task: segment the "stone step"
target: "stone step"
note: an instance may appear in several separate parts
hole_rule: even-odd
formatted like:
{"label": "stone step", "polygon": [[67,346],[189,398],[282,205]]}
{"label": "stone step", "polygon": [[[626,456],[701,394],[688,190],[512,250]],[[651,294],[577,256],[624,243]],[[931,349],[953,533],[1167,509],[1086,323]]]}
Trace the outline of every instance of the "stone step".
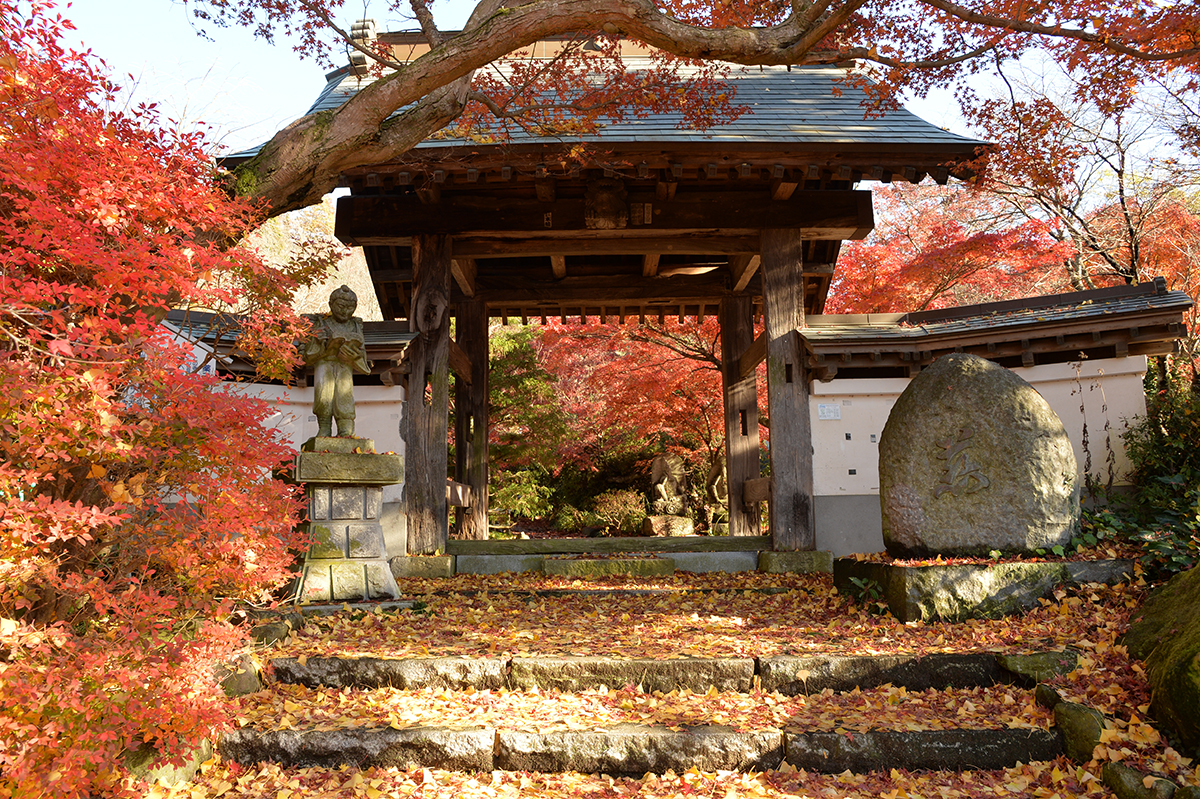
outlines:
{"label": "stone step", "polygon": [[785,761],[793,767],[828,773],[863,772],[895,768],[968,770],[1005,768],[1016,764],[1052,760],[1065,751],[1058,731],[1035,729],[964,729],[905,731],[875,730],[857,733],[813,732],[772,730],[737,732],[725,727],[708,726],[677,729],[628,724],[587,730],[536,732],[487,728],[416,727],[397,729],[382,727],[314,731],[292,730],[264,731],[248,727],[226,734],[218,747],[223,758],[246,765],[269,760],[287,767],[385,767],[409,769],[422,767],[471,772],[504,771],[573,772],[639,776],[646,773],[731,770],[738,771],[778,769]]}
{"label": "stone step", "polygon": [[982,687],[1012,683],[1029,687],[1058,673],[1074,669],[1075,655],[1069,651],[1008,655],[987,652],[876,656],[783,656],[732,658],[621,659],[604,657],[471,658],[455,657],[392,659],[368,657],[360,658],[284,657],[271,660],[276,680],[313,688],[376,688],[476,690],[492,689],[582,691],[607,686],[640,685],[645,692],[680,690],[750,691],[756,680],[763,691],[792,695],[817,693],[827,689],[839,692],[888,684],[912,690]]}

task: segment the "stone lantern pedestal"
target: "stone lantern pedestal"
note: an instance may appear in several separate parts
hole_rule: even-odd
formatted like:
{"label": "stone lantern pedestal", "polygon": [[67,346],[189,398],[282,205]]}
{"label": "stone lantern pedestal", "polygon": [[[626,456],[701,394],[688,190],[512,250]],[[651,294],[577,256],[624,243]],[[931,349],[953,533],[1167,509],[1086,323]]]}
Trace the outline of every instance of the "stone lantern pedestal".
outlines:
{"label": "stone lantern pedestal", "polygon": [[390,569],[380,520],[383,486],[398,483],[403,479],[403,464],[400,455],[375,453],[373,440],[359,438],[315,437],[304,443],[295,461],[295,481],[305,484],[309,520],[303,524],[314,540],[306,556],[298,596],[299,604],[339,601],[360,601],[398,598],[399,591]]}

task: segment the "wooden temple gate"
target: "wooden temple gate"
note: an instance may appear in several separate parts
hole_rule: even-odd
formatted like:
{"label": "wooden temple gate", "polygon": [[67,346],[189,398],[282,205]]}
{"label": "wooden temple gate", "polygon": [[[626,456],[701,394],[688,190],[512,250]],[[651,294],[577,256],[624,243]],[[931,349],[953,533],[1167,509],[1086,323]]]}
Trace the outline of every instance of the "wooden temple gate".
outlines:
{"label": "wooden temple gate", "polygon": [[[406,447],[406,494],[409,554],[445,553],[449,534],[447,504],[449,374],[455,375],[456,476],[471,498],[458,520],[460,538],[487,538],[488,319],[698,319],[718,315],[721,328],[730,536],[759,535],[759,502],[769,498],[770,532],[775,550],[810,550],[816,548],[808,368],[799,330],[808,314],[821,314],[842,240],[865,237],[873,225],[870,191],[852,189],[859,180],[947,180],[949,170],[975,156],[979,143],[938,129],[901,109],[864,119],[863,94],[837,81],[845,72],[832,68],[737,68],[729,78],[753,111],[713,132],[679,131],[677,121],[630,120],[605,132],[582,163],[568,155],[571,143],[527,137],[505,145],[429,141],[390,163],[352,170],[344,176],[352,192],[338,201],[336,235],[345,243],[362,246],[385,319],[407,319],[417,335],[395,377],[404,371],[408,392],[402,432]],[[771,477],[760,478],[756,366],[767,360]],[[761,314],[766,332],[755,338],[753,321]]]}

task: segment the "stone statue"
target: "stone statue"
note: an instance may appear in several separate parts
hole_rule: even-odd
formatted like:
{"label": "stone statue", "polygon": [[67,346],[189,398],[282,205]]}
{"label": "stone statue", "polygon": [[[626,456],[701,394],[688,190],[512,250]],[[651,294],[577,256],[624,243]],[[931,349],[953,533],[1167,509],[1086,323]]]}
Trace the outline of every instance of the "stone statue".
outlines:
{"label": "stone statue", "polygon": [[[719,450],[710,457],[709,468],[705,483],[705,508],[710,534],[717,534],[719,529],[725,530],[722,534],[727,534],[729,518],[728,507],[728,485],[726,464],[723,451]],[[725,525],[720,529],[719,525]]]}
{"label": "stone statue", "polygon": [[686,509],[686,468],[682,458],[674,453],[655,456],[651,466],[653,489],[652,509],[655,515],[665,515],[684,516]]}
{"label": "stone statue", "polygon": [[315,388],[313,409],[318,421],[318,437],[333,436],[333,419],[337,424],[337,436],[353,438],[355,414],[353,391],[353,373],[366,374],[370,372],[370,362],[366,360],[362,319],[353,315],[357,307],[357,296],[348,286],[344,285],[331,293],[329,301],[330,313],[313,318],[315,339],[305,344],[304,362],[315,367]]}

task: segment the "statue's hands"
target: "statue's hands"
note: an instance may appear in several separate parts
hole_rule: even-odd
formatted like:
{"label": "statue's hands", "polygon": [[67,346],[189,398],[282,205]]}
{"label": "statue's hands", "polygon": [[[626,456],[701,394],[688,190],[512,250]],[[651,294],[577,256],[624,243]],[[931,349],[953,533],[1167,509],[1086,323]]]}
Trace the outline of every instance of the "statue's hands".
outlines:
{"label": "statue's hands", "polygon": [[355,340],[349,340],[342,344],[338,351],[337,356],[340,361],[344,363],[350,364],[354,362],[364,355],[365,351],[362,343]]}

